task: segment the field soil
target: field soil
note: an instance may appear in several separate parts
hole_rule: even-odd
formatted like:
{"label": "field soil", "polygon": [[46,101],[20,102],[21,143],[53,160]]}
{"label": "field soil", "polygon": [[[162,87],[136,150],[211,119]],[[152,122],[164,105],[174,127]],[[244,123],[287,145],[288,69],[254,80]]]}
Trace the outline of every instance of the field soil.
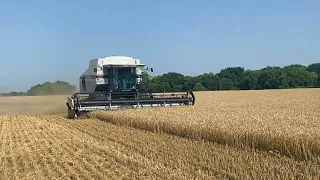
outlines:
{"label": "field soil", "polygon": [[[320,161],[318,152],[320,109],[320,89],[298,89],[292,90],[242,91],[208,92],[196,92],[197,104],[193,107],[154,109],[143,109],[119,111],[99,112],[91,113],[88,118],[72,120],[66,118],[66,96],[24,97],[0,98],[0,145],[0,177],[4,179],[316,179],[320,177]],[[292,146],[281,146],[281,142],[287,144]],[[28,105],[24,111],[23,103]],[[301,139],[306,141],[301,145]]]}

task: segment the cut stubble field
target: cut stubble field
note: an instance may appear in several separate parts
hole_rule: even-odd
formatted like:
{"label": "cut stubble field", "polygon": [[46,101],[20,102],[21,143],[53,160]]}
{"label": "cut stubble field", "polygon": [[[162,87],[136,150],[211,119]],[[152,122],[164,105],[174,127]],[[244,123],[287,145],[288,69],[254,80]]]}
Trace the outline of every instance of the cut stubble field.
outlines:
{"label": "cut stubble field", "polygon": [[[314,179],[320,176],[320,123],[320,89],[296,89],[290,90],[196,92],[196,105],[192,107],[122,110],[118,111],[106,111],[90,113],[87,118],[72,120],[66,118],[65,104],[66,96],[44,97],[16,97],[15,102],[7,98],[0,98],[0,177],[22,179],[72,178],[123,179],[216,179]],[[13,104],[19,102],[22,102],[29,105],[27,109],[18,104],[16,109]],[[38,106],[46,111],[37,110]]]}

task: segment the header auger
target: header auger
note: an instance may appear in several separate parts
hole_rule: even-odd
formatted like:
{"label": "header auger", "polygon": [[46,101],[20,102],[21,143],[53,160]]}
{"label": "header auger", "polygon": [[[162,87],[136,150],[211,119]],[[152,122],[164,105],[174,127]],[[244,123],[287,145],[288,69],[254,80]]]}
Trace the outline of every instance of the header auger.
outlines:
{"label": "header auger", "polygon": [[[134,59],[130,57],[122,56],[111,56],[109,57],[101,58],[90,60],[88,69],[80,76],[79,82],[80,92],[68,97],[67,101],[68,113],[68,117],[75,118],[87,112],[99,110],[108,110],[130,108],[148,108],[174,106],[189,106],[195,104],[195,97],[192,91],[182,92],[149,92],[140,84],[142,79],[141,73],[145,65],[140,63],[140,59]],[[153,72],[152,67],[150,72]]]}

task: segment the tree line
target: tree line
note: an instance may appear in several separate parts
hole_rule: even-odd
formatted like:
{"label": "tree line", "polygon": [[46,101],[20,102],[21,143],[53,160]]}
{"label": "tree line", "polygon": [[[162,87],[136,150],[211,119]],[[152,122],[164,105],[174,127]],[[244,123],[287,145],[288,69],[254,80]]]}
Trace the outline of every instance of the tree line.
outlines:
{"label": "tree line", "polygon": [[16,92],[4,93],[0,93],[0,96],[29,96],[48,95],[63,95],[72,94],[76,89],[76,87],[75,86],[63,81],[57,81],[53,83],[50,82],[46,82],[42,84],[38,84],[34,86],[33,86],[26,92]]}
{"label": "tree line", "polygon": [[[248,90],[271,89],[305,88],[309,88],[320,87],[320,63],[315,63],[307,66],[296,64],[281,67],[275,66],[268,66],[259,70],[246,70],[242,67],[228,67],[221,70],[217,73],[206,73],[196,76],[186,76],[182,74],[174,72],[170,72],[165,74],[151,77],[148,73],[144,72],[142,79],[142,86],[150,92],[165,92],[186,91],[190,90],[197,91],[234,90]],[[29,95],[27,96],[46,95],[68,95],[74,93],[76,89],[75,86],[63,81],[57,81],[53,83],[47,82],[42,84],[38,84],[32,87],[26,92],[20,92],[0,93],[0,96],[22,96]]]}
{"label": "tree line", "polygon": [[177,91],[188,91],[186,90],[200,91],[211,90],[209,91],[220,90],[249,90],[272,89],[304,88],[309,88],[320,87],[320,63],[314,63],[306,66],[295,64],[282,67],[274,66],[273,67],[269,66],[258,70],[246,70],[242,67],[228,67],[215,74],[213,73],[206,73],[196,76],[185,76],[182,74],[174,72],[170,72],[162,75],[151,77],[148,73],[144,72],[142,83],[142,86],[150,92]]}

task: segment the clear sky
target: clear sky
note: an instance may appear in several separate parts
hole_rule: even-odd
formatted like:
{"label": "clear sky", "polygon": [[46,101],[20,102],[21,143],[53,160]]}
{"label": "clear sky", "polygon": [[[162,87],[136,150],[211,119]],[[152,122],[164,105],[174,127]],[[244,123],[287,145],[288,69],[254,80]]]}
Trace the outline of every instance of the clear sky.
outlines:
{"label": "clear sky", "polygon": [[196,0],[192,1],[172,0],[151,1],[147,0],[124,0],[110,1],[106,0],[84,1],[79,0],[57,1],[30,0],[26,1],[0,0],[0,91],[25,91],[34,85],[49,81],[64,80],[78,86],[78,78],[86,69],[90,59],[114,55],[123,55],[141,59],[142,63],[154,68],[154,75],[170,72],[177,72],[187,75],[197,75],[206,72],[218,73],[220,69],[230,66],[241,66],[247,69],[259,69],[268,65],[275,66],[282,66],[292,64],[301,64],[306,65],[320,61],[320,0],[246,0],[242,1],[236,0],[223,1],[209,0]]}

